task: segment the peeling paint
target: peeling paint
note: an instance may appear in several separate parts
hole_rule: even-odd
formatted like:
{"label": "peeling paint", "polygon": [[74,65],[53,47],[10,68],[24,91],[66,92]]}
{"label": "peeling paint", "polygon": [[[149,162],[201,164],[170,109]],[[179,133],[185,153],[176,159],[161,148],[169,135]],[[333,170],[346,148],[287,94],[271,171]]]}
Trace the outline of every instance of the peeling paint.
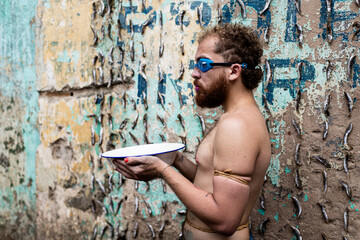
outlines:
{"label": "peeling paint", "polygon": [[[138,191],[134,191],[132,180],[108,194],[124,202],[117,216],[102,214],[101,209],[94,214],[89,207],[91,197],[97,198],[109,209],[108,196],[102,196],[101,190],[89,191],[91,175],[102,180],[108,189],[107,177],[114,171],[108,161],[99,158],[100,153],[107,150],[137,144],[130,135],[131,132],[142,145],[145,133],[151,142],[162,142],[161,133],[167,141],[180,142],[186,138],[188,148],[186,153],[191,159],[202,136],[201,126],[196,115],[199,111],[205,119],[207,130],[221,114],[221,109],[208,110],[197,108],[193,102],[194,92],[190,75],[193,68],[197,32],[201,30],[195,7],[202,7],[204,27],[216,24],[218,3],[224,22],[238,22],[253,28],[262,39],[266,28],[270,27],[270,42],[264,45],[264,58],[268,58],[273,75],[268,83],[262,82],[254,94],[261,110],[268,121],[273,153],[264,188],[277,196],[268,199],[266,212],[255,208],[254,225],[259,222],[259,216],[273,216],[276,221],[266,234],[275,232],[279,237],[296,239],[291,232],[283,228],[283,220],[301,227],[306,237],[319,234],[318,227],[312,224],[313,214],[306,209],[320,201],[331,201],[334,209],[341,209],[348,205],[352,212],[358,212],[357,203],[344,201],[335,195],[338,190],[329,185],[330,191],[325,194],[318,192],[319,174],[323,169],[310,160],[312,154],[320,154],[331,160],[332,168],[327,170],[331,181],[345,178],[339,161],[343,158],[345,151],[342,141],[344,130],[351,120],[354,125],[354,131],[349,140],[353,148],[348,151],[356,157],[358,143],[357,88],[360,82],[360,66],[358,60],[354,62],[351,80],[347,76],[347,61],[353,53],[359,54],[358,37],[352,40],[354,29],[350,26],[360,15],[359,10],[352,0],[333,1],[333,7],[328,17],[326,0],[318,2],[301,1],[303,15],[298,15],[294,0],[273,0],[268,11],[262,16],[258,15],[267,1],[244,1],[247,17],[242,18],[237,0],[227,2],[209,1],[149,1],[143,10],[139,2],[124,2],[121,13],[116,2],[111,16],[100,17],[98,11],[95,21],[91,16],[93,3],[99,6],[100,2],[44,0],[31,2],[19,1],[5,3],[1,12],[0,49],[3,54],[0,58],[0,109],[8,118],[2,117],[0,129],[6,133],[0,140],[0,186],[0,214],[6,216],[0,223],[0,239],[3,229],[3,221],[22,228],[18,232],[26,232],[30,240],[35,237],[35,224],[38,238],[49,239],[74,238],[90,236],[95,223],[100,231],[105,221],[125,227],[135,217],[142,221],[159,221],[167,218],[174,221],[167,232],[175,237],[183,219],[175,211],[185,208],[171,191],[164,193],[160,181],[152,181],[148,192],[144,183],[140,183]],[[93,69],[98,77],[100,73],[99,67],[103,67],[104,81],[108,82],[111,68],[116,76],[120,64],[124,65],[121,73],[132,82],[111,86],[93,86]],[[293,186],[295,167],[291,162],[296,143],[301,143],[302,164],[300,174],[307,189],[297,189]],[[297,219],[290,206],[291,195],[303,200],[305,214],[303,219]],[[349,91],[355,106],[353,115],[348,116],[342,91]],[[323,114],[324,95],[331,91],[330,117]],[[292,117],[301,122],[302,136],[296,136],[291,122]],[[134,194],[139,197],[141,208],[138,215],[132,215]],[[324,120],[329,120],[329,135],[325,142],[321,137]],[[93,66],[93,59],[100,51],[105,55],[105,64],[97,63]],[[304,43],[299,47],[299,36],[296,31],[296,23],[303,27]],[[354,185],[356,163],[350,160],[351,178],[345,179]],[[327,60],[331,60],[335,67],[329,80],[326,76]],[[302,95],[299,112],[293,111],[298,89]],[[329,18],[334,40],[330,45],[327,40],[327,24]],[[140,63],[146,63],[147,82],[139,73]],[[99,36],[99,43],[93,47],[91,24]],[[29,213],[21,223],[16,222],[18,212],[25,210]],[[113,66],[108,65],[109,49],[115,46]],[[135,52],[134,62],[130,58],[130,39],[134,40]],[[184,31],[180,30],[180,10],[185,10]],[[141,35],[141,24],[150,16],[150,25]],[[161,216],[162,201],[169,203],[166,216]],[[144,201],[149,202],[155,218],[148,216]],[[160,34],[164,41],[164,55],[159,57]],[[159,28],[158,13],[162,10],[164,22],[163,29]],[[359,227],[357,221],[352,221],[349,236]],[[157,119],[157,113],[168,123],[165,129]],[[112,23],[111,40],[106,36],[108,23]],[[178,79],[181,61],[184,66],[184,78]],[[146,134],[143,120],[147,113],[149,130]],[[181,113],[185,123],[185,131],[176,116]],[[122,27],[121,38],[117,36],[117,19]],[[147,50],[146,57],[141,57],[141,41]],[[124,60],[120,61],[119,45],[125,50]],[[95,144],[91,143],[91,127],[95,130]],[[304,64],[300,79],[297,67],[300,62]],[[130,122],[119,132],[119,128],[125,118]],[[164,79],[160,82],[158,66],[163,70]],[[130,36],[130,19],[134,27],[134,36]],[[340,234],[342,229],[334,224],[335,234]],[[184,56],[180,50],[180,40],[184,42]],[[125,107],[122,97],[125,91],[128,97]],[[101,129],[104,133],[103,143],[99,143]],[[113,98],[112,106],[107,105],[110,94]],[[112,117],[112,127],[109,126],[109,113]],[[137,115],[137,126],[132,128]],[[265,102],[271,111],[265,111]],[[98,96],[103,93],[105,98],[101,100]],[[149,104],[149,109],[145,109],[145,101]],[[163,100],[166,111],[160,106]],[[106,31],[101,33],[102,23]]]}
{"label": "peeling paint", "polygon": [[277,186],[280,184],[280,159],[279,161],[280,154],[276,155],[278,156],[272,156],[270,165],[267,171],[267,175],[270,179],[272,183],[273,184]]}
{"label": "peeling paint", "polygon": [[10,165],[9,159],[2,153],[1,152],[0,159],[0,165],[5,168],[8,168]]}
{"label": "peeling paint", "polygon": [[265,210],[261,209],[256,210],[263,216],[265,214]]}
{"label": "peeling paint", "polygon": [[307,194],[304,195],[304,200],[305,202],[309,200],[309,198]]}
{"label": "peeling paint", "polygon": [[[22,231],[28,233],[23,239],[32,239],[35,233],[36,201],[36,186],[35,181],[36,177],[35,161],[36,149],[39,144],[39,135],[36,127],[38,107],[37,101],[38,94],[34,86],[36,82],[35,57],[35,21],[37,1],[31,1],[25,2],[13,1],[2,4],[2,10],[0,14],[1,23],[0,34],[0,51],[2,54],[0,57],[0,67],[2,74],[0,74],[0,96],[1,102],[6,102],[8,98],[11,98],[11,107],[7,109],[8,118],[5,125],[11,124],[13,129],[6,134],[7,150],[0,147],[2,151],[15,155],[16,157],[9,156],[9,164],[7,164],[11,170],[0,178],[1,185],[0,192],[0,199],[7,199],[7,201],[0,200],[0,210],[2,217],[0,221],[0,226],[4,224],[13,224],[17,221],[18,231],[14,234],[15,238],[20,238]],[[11,229],[8,228],[0,234],[1,237],[10,233]],[[21,212],[24,217],[18,221],[17,215]],[[7,185],[10,180],[11,184]]]}
{"label": "peeling paint", "polygon": [[78,62],[80,54],[79,51],[74,51],[69,54],[68,51],[64,51],[62,54],[62,55],[59,56],[56,61],[62,63],[67,63],[74,62],[76,64]]}
{"label": "peeling paint", "polygon": [[274,217],[274,218],[278,224],[278,220],[279,216],[277,212],[275,216]]}

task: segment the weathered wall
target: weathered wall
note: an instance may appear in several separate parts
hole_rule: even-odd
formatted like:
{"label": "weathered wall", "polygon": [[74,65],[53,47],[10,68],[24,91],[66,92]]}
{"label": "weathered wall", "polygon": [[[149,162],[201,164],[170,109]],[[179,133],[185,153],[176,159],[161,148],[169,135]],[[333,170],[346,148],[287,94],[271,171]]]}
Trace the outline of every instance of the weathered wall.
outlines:
{"label": "weathered wall", "polygon": [[7,1],[0,3],[0,36],[0,104],[1,108],[0,127],[0,200],[0,239],[32,239],[35,233],[36,209],[36,180],[35,168],[36,150],[39,144],[39,136],[37,127],[38,99],[39,94],[36,90],[35,51],[35,26],[36,2]]}
{"label": "weathered wall", "polygon": [[[191,72],[194,67],[194,56],[196,49],[196,34],[203,27],[216,24],[220,20],[224,22],[238,22],[252,27],[264,41],[265,54],[262,67],[267,73],[266,60],[271,71],[254,94],[267,122],[273,146],[272,160],[263,189],[266,209],[257,204],[252,217],[251,226],[256,238],[275,239],[296,239],[290,226],[297,227],[305,239],[321,239],[323,233],[330,239],[339,239],[343,236],[356,240],[359,225],[358,148],[359,125],[357,104],[359,76],[359,59],[352,60],[351,76],[347,75],[348,63],[352,56],[358,55],[359,40],[352,23],[359,20],[360,9],[352,0],[333,1],[328,12],[326,1],[300,1],[302,15],[297,12],[295,1],[273,0],[268,10],[260,14],[267,1],[244,1],[246,17],[242,15],[239,1],[86,1],[58,0],[18,1],[1,3],[0,21],[1,65],[0,81],[1,115],[0,160],[0,239],[88,239],[95,235],[99,237],[107,226],[104,238],[111,238],[111,225],[119,235],[128,238],[149,239],[152,235],[149,224],[155,229],[156,238],[176,239],[180,232],[184,207],[167,186],[157,179],[148,184],[123,179],[105,159],[99,158],[101,152],[120,147],[166,141],[187,143],[185,152],[191,159],[203,134],[200,117],[204,119],[208,129],[221,113],[221,109],[203,110],[194,106]],[[352,191],[351,199],[347,196],[339,180],[349,183]],[[355,105],[350,115],[344,90],[350,95]],[[321,156],[330,162],[330,167],[324,166],[311,156]],[[346,129],[351,122],[353,127],[346,145],[343,140]],[[293,196],[301,203],[302,213],[299,217],[293,202]],[[343,222],[345,208],[349,216],[349,229],[345,231]],[[318,202],[324,204],[329,220],[325,222]],[[301,39],[295,24],[302,26],[303,44],[298,44]],[[347,174],[342,164],[347,153],[349,157]],[[327,176],[327,191],[322,190],[324,170]],[[295,164],[295,151],[298,144],[300,164]],[[328,122],[328,136],[323,140],[324,124]],[[328,112],[323,109],[328,95],[330,107]],[[294,128],[293,120],[299,124],[301,136]],[[265,234],[261,230],[261,223],[266,226]],[[270,41],[265,42],[267,28]],[[328,72],[329,60],[334,67]],[[202,14],[200,22],[197,12],[198,8]],[[164,223],[165,228],[160,235],[159,230]]]}

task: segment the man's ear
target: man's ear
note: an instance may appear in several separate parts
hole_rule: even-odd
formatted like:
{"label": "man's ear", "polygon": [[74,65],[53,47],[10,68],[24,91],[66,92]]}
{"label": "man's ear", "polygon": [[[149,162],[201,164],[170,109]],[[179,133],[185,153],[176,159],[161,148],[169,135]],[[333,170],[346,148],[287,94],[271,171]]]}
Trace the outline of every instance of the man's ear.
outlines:
{"label": "man's ear", "polygon": [[242,68],[241,65],[236,63],[237,64],[233,64],[230,68],[231,71],[229,76],[229,80],[232,81],[233,81],[239,78],[241,75]]}

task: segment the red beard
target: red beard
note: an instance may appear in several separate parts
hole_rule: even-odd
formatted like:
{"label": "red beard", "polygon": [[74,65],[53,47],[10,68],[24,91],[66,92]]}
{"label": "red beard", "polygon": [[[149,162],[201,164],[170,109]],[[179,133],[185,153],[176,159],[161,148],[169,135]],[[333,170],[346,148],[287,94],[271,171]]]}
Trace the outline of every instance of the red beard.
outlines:
{"label": "red beard", "polygon": [[213,108],[222,105],[225,100],[227,92],[228,83],[223,75],[222,74],[219,78],[215,79],[208,89],[204,89],[200,86],[198,86],[198,90],[195,96],[195,102],[199,107],[208,108]]}

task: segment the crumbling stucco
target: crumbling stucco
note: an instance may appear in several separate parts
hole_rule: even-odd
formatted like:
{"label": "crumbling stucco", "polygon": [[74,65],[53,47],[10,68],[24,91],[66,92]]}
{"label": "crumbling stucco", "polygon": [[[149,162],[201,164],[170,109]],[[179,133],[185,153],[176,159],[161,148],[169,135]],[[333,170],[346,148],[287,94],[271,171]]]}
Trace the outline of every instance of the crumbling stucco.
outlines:
{"label": "crumbling stucco", "polygon": [[[246,17],[242,13],[239,1],[143,1],[116,1],[90,1],[54,0],[20,1],[2,3],[0,36],[0,108],[2,112],[0,119],[0,173],[0,239],[89,239],[95,232],[98,237],[107,228],[103,238],[111,238],[111,226],[116,227],[120,236],[130,239],[150,239],[152,235],[149,224],[155,229],[157,239],[176,239],[180,233],[184,207],[170,189],[159,180],[150,181],[149,185],[122,178],[106,159],[99,158],[102,152],[112,149],[150,142],[186,142],[186,155],[192,160],[198,144],[204,134],[201,122],[202,117],[207,130],[223,112],[219,108],[210,110],[200,109],[194,105],[191,72],[194,67],[194,56],[196,49],[196,34],[203,28],[221,22],[238,22],[252,27],[264,42],[264,57],[261,67],[264,71],[264,79],[254,94],[267,123],[272,143],[272,158],[262,192],[265,200],[265,209],[258,202],[251,218],[251,227],[256,239],[296,239],[290,226],[298,228],[304,239],[320,239],[324,234],[329,239],[357,239],[359,226],[358,149],[359,123],[358,105],[359,59],[359,41],[354,22],[359,21],[360,8],[351,0],[299,2],[301,15],[294,0],[273,0],[262,14],[266,1],[244,1]],[[349,198],[340,180],[351,186],[352,194]],[[299,202],[303,210],[300,217],[294,202],[294,196]],[[348,210],[349,228],[345,229],[344,214]],[[350,115],[346,93],[352,100],[353,108]],[[320,163],[314,156],[320,156],[328,161],[329,165]],[[353,128],[344,142],[345,133],[351,122]],[[329,221],[322,215],[321,204],[325,206]],[[324,173],[327,178],[327,190],[324,189]],[[328,129],[326,139],[323,132],[326,125]],[[197,14],[198,8],[202,15],[200,21]],[[266,221],[266,230],[260,228]],[[164,226],[164,232],[158,232]]]}

